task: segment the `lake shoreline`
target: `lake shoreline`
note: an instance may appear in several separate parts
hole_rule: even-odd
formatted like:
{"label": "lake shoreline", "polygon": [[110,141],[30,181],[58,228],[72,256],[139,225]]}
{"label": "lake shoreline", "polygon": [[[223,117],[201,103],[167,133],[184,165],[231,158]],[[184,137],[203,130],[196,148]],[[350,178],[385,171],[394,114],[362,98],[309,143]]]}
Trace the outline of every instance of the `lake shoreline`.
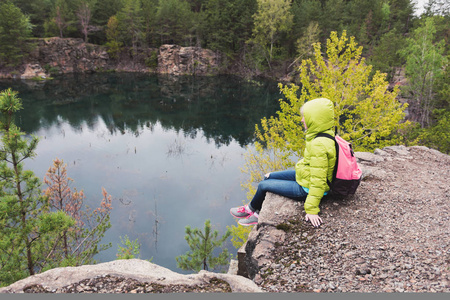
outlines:
{"label": "lake shoreline", "polygon": [[257,79],[267,79],[285,82],[293,81],[294,72],[284,65],[275,66],[271,71],[259,71],[246,65],[236,57],[230,59],[219,52],[197,47],[182,47],[178,45],[166,44],[158,48],[141,48],[134,55],[130,49],[124,48],[117,54],[109,53],[107,46],[87,43],[78,38],[65,38],[54,37],[46,38],[31,39],[27,41],[31,50],[25,54],[22,63],[15,66],[0,66],[0,79],[31,79],[37,81],[51,79],[53,76],[72,73],[98,73],[121,72],[132,72],[154,74],[208,76],[221,75],[234,75],[248,80]]}

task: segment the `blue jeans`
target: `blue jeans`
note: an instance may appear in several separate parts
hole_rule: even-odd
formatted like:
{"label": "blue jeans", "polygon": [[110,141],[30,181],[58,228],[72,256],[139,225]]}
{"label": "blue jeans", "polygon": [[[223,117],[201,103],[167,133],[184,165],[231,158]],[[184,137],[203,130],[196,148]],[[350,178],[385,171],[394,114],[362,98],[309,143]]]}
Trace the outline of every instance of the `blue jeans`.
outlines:
{"label": "blue jeans", "polygon": [[266,178],[258,184],[257,190],[250,204],[250,208],[254,211],[260,211],[267,192],[271,192],[279,195],[284,196],[297,201],[305,200],[307,196],[307,192],[296,181],[295,170],[287,170],[285,171],[271,172],[269,177],[267,180]]}

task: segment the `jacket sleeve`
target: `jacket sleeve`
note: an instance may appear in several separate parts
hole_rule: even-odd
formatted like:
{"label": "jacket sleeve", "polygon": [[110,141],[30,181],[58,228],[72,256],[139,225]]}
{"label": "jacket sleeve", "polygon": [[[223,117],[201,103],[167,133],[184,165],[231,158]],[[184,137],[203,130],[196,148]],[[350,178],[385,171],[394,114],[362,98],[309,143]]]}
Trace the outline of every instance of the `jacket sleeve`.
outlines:
{"label": "jacket sleeve", "polygon": [[329,190],[327,182],[328,166],[328,158],[326,148],[319,139],[318,139],[313,142],[311,149],[310,160],[310,179],[309,192],[304,205],[305,212],[308,214],[318,214],[320,210],[319,205],[325,191]]}

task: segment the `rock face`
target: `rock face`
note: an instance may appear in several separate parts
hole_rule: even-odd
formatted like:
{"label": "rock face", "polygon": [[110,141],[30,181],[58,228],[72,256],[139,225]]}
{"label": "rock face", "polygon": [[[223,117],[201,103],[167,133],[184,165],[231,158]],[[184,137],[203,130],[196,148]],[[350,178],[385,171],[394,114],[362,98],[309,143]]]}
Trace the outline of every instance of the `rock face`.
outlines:
{"label": "rock face", "polygon": [[246,243],[238,252],[240,258],[238,274],[246,275],[266,292],[450,292],[450,228],[448,224],[450,220],[450,187],[448,183],[450,176],[450,156],[426,147],[393,146],[377,150],[373,153],[355,152],[363,172],[363,180],[355,195],[342,199],[336,199],[331,196],[323,199],[320,206],[323,223],[319,228],[314,228],[304,220],[303,202],[297,202],[268,192],[262,206],[258,224],[254,226]]}
{"label": "rock face", "polygon": [[[18,78],[27,79],[39,77],[44,78],[50,77],[50,74],[87,73],[103,71],[137,72],[144,73],[154,72],[175,75],[209,75],[218,74],[220,55],[210,50],[197,47],[183,47],[176,45],[163,45],[159,49],[153,48],[139,49],[139,53],[133,56],[129,50],[125,49],[119,54],[119,59],[115,60],[110,57],[105,46],[86,43],[81,39],[52,37],[33,40],[33,50],[27,58],[25,64],[17,69],[6,69],[0,70],[0,77],[7,78]],[[157,59],[153,54],[157,52]]]}
{"label": "rock face", "polygon": [[77,267],[56,268],[21,280],[7,287],[0,288],[0,293],[22,293],[26,292],[53,293],[79,293],[83,292],[98,293],[157,293],[188,292],[261,292],[255,283],[241,276],[202,271],[197,274],[187,275],[182,275],[147,261],[136,259],[120,260],[94,265],[88,265]]}
{"label": "rock face", "polygon": [[33,62],[35,62],[34,65],[39,64],[41,68],[45,68],[48,72],[51,68],[53,73],[87,73],[109,68],[108,67],[109,57],[105,47],[97,45],[86,43],[81,39],[69,38],[59,38],[56,37],[52,38],[38,39],[36,47],[28,59]]}
{"label": "rock face", "polygon": [[202,75],[217,74],[219,57],[213,51],[196,47],[181,47],[177,45],[163,45],[159,48],[158,65],[157,72],[159,73],[177,75]]}

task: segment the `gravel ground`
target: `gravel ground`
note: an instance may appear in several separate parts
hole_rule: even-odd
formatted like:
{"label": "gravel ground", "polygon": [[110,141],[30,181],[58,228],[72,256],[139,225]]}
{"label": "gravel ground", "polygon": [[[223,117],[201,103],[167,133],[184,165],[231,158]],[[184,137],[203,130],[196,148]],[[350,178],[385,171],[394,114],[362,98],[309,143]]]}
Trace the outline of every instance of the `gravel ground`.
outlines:
{"label": "gravel ground", "polygon": [[314,229],[302,220],[292,220],[282,229],[287,232],[287,237],[282,245],[276,245],[272,257],[275,258],[271,264],[262,268],[253,280],[264,290],[270,292],[450,292],[449,264],[450,260],[449,191],[450,157],[422,147],[401,148],[401,155],[387,149],[383,149],[384,161],[362,165],[368,174],[362,182],[356,194],[350,198],[342,200],[324,199],[321,205],[321,213],[324,223],[320,228]]}

